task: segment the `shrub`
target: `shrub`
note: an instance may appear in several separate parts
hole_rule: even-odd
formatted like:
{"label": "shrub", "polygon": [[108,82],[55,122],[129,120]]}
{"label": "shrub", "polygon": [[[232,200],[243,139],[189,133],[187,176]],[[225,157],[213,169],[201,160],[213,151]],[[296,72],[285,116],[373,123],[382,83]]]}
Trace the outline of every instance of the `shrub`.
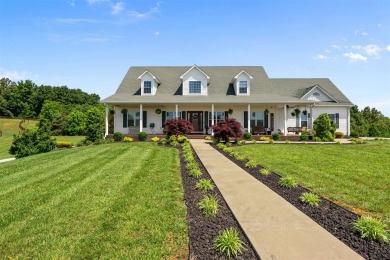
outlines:
{"label": "shrub", "polygon": [[159,142],[160,138],[156,136],[154,137],[153,137],[150,139],[154,142]]}
{"label": "shrub", "polygon": [[257,142],[254,138],[252,141],[253,144],[257,144]]}
{"label": "shrub", "polygon": [[43,153],[51,151],[55,148],[55,141],[51,139],[51,137],[49,133],[39,129],[40,130],[27,130],[20,135],[14,135],[12,144],[9,150],[9,154],[15,155],[16,158],[20,158],[35,154]]}
{"label": "shrub", "polygon": [[212,180],[206,179],[201,179],[203,180],[199,180],[196,185],[196,188],[203,192],[210,191],[208,190],[213,190],[215,186],[214,185],[211,181]]}
{"label": "shrub", "polygon": [[242,124],[233,118],[226,118],[225,120],[221,121],[220,121],[215,125],[211,126],[214,132],[214,136],[218,139],[220,139],[226,142],[230,141],[229,140],[229,137],[236,138],[242,138],[243,134],[241,128],[242,130]]}
{"label": "shrub", "polygon": [[257,163],[255,161],[251,160],[247,162],[245,166],[245,167],[249,168],[253,168],[257,167]]}
{"label": "shrub", "polygon": [[312,206],[319,206],[319,203],[320,199],[318,195],[313,193],[305,192],[300,196],[300,200],[303,202],[308,204]]}
{"label": "shrub", "polygon": [[350,137],[357,138],[359,138],[359,133],[357,131],[353,130],[351,130]]}
{"label": "shrub", "polygon": [[56,148],[71,148],[73,145],[73,143],[69,142],[56,142],[55,144]]}
{"label": "shrub", "polygon": [[177,142],[179,143],[183,143],[189,140],[188,139],[186,136],[178,135],[177,138]]}
{"label": "shrub", "polygon": [[98,107],[92,107],[87,111],[86,116],[86,133],[87,135],[86,140],[93,142],[95,142],[100,139],[103,139],[104,125],[104,114],[103,110]]}
{"label": "shrub", "polygon": [[335,138],[343,138],[344,137],[344,133],[340,132],[335,132]]}
{"label": "shrub", "polygon": [[314,137],[313,140],[315,142],[321,142],[322,141],[320,137]]}
{"label": "shrub", "polygon": [[366,238],[370,240],[376,240],[385,242],[389,242],[389,240],[390,240],[388,231],[386,229],[387,225],[369,216],[361,216],[354,224],[354,229],[359,232],[362,238]]}
{"label": "shrub", "polygon": [[260,174],[264,175],[265,176],[269,175],[270,173],[269,169],[265,168],[263,168],[260,170]]}
{"label": "shrub", "polygon": [[173,141],[169,143],[171,144],[170,145],[174,147],[178,145],[179,143],[177,141]]}
{"label": "shrub", "polygon": [[196,162],[194,161],[192,162],[188,162],[186,166],[186,169],[191,170],[193,169],[197,169],[198,167]]}
{"label": "shrub", "polygon": [[124,137],[123,142],[133,142],[133,138],[129,137]]}
{"label": "shrub", "polygon": [[114,140],[110,138],[106,138],[108,139],[102,139],[101,142],[103,144],[107,144],[114,143]]}
{"label": "shrub", "polygon": [[263,136],[259,138],[259,141],[268,141],[271,139],[269,137]]}
{"label": "shrub", "polygon": [[162,138],[160,141],[160,142],[162,145],[166,145],[167,141],[167,139],[166,138]]}
{"label": "shrub", "polygon": [[288,176],[286,177],[282,177],[279,182],[280,186],[284,187],[285,188],[296,188],[298,185],[294,179],[292,177]]}
{"label": "shrub", "polygon": [[317,137],[321,138],[323,141],[323,138],[327,138],[329,141],[333,141],[333,134],[335,130],[334,122],[329,118],[328,114],[324,113],[322,114],[320,114],[316,120],[314,122],[314,129]]}
{"label": "shrub", "polygon": [[290,144],[290,141],[289,140],[285,140],[285,144]]}
{"label": "shrub", "polygon": [[194,127],[193,126],[189,121],[179,118],[175,119],[168,120],[164,125],[164,128],[167,134],[167,136],[176,135],[181,135],[188,134],[194,131]]}
{"label": "shrub", "polygon": [[249,132],[245,132],[243,136],[244,141],[245,140],[249,140],[248,141],[252,139],[252,134]]}
{"label": "shrub", "polygon": [[146,132],[142,131],[143,132],[139,132],[138,135],[138,140],[141,141],[146,141],[148,137],[148,134]]}
{"label": "shrub", "polygon": [[208,135],[204,137],[204,140],[211,140],[211,136]]}
{"label": "shrub", "polygon": [[274,142],[273,138],[272,140],[271,138],[268,142],[268,143],[273,144]]}
{"label": "shrub", "polygon": [[196,178],[200,177],[202,174],[202,172],[197,168],[193,169],[191,169],[189,175]]}
{"label": "shrub", "polygon": [[72,136],[77,135],[83,135],[85,134],[86,126],[86,117],[84,113],[78,110],[73,110],[73,111],[69,113],[65,120],[64,125],[64,130],[67,134]]}
{"label": "shrub", "polygon": [[240,252],[241,254],[244,249],[245,251],[245,244],[240,240],[239,235],[237,230],[233,228],[229,228],[227,229],[226,229],[217,236],[214,241],[214,248],[229,258],[232,256],[236,258]]}
{"label": "shrub", "polygon": [[208,218],[215,216],[218,212],[218,199],[214,196],[204,196],[202,200],[198,203],[199,208],[201,209],[205,217]]}
{"label": "shrub", "polygon": [[216,146],[220,149],[222,149],[226,146],[224,144],[220,143],[219,142]]}
{"label": "shrub", "polygon": [[114,140],[118,142],[122,141],[123,139],[123,134],[120,132],[115,132],[113,136]]}
{"label": "shrub", "polygon": [[300,140],[303,141],[308,141],[309,140],[309,136],[306,132],[302,132],[300,136]]}
{"label": "shrub", "polygon": [[280,134],[277,132],[276,132],[272,134],[272,138],[275,142],[276,141],[280,140]]}

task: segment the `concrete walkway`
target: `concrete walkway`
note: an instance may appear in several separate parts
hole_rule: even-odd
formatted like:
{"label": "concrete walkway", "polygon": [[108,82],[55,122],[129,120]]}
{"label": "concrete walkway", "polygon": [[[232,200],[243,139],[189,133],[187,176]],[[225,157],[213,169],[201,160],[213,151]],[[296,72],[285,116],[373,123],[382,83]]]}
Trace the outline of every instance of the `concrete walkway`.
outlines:
{"label": "concrete walkway", "polygon": [[4,159],[0,160],[0,163],[11,161],[17,159],[15,158],[6,158],[8,159]]}
{"label": "concrete walkway", "polygon": [[364,259],[328,232],[307,216],[277,194],[236,165],[213,148],[203,140],[190,139],[191,144],[222,194],[233,213],[261,259]]}

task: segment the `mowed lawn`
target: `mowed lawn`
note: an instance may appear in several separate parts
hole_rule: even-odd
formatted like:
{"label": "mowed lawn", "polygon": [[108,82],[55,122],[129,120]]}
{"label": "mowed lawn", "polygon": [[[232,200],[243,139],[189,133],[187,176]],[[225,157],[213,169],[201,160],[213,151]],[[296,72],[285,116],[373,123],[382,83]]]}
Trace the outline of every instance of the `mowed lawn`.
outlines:
{"label": "mowed lawn", "polygon": [[379,216],[384,218],[385,222],[390,223],[390,141],[370,141],[366,144],[360,145],[319,145],[301,144],[297,145],[289,144],[282,144],[248,145],[235,147],[234,150],[263,166],[267,167],[283,176],[292,176],[299,184],[331,199],[361,214],[368,213]]}
{"label": "mowed lawn", "polygon": [[186,207],[183,201],[183,190],[181,182],[179,157],[177,149],[160,147],[153,143],[119,143],[68,149],[32,156],[0,164],[0,255],[4,258],[32,258],[49,259],[70,258],[163,259],[186,259],[188,255],[188,241],[186,217]]}

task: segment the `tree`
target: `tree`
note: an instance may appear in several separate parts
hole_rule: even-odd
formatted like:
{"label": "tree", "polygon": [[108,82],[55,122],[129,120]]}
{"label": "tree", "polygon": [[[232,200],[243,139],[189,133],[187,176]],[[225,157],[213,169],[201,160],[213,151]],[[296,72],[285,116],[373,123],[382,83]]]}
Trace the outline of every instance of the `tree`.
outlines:
{"label": "tree", "polygon": [[316,136],[320,138],[324,141],[333,141],[334,139],[334,135],[335,127],[334,123],[332,126],[332,121],[326,113],[322,113],[318,117],[314,122],[314,128]]}
{"label": "tree", "polygon": [[104,127],[105,120],[104,109],[102,106],[96,107],[98,106],[94,106],[89,109],[86,114],[86,136],[87,134],[86,140],[93,142],[103,139]]}
{"label": "tree", "polygon": [[41,112],[39,115],[39,128],[51,133],[55,135],[56,134],[61,134],[63,131],[63,116],[64,110],[63,105],[58,102],[52,101],[45,101],[42,108]]}
{"label": "tree", "polygon": [[77,135],[85,135],[86,125],[86,117],[84,113],[80,111],[76,110],[73,111],[67,115],[64,124],[64,129],[65,133],[72,136]]}
{"label": "tree", "polygon": [[225,120],[221,121],[220,121],[215,125],[212,126],[213,131],[214,133],[214,137],[218,140],[222,140],[226,142],[230,141],[229,140],[229,137],[236,138],[234,139],[242,138],[243,134],[242,130],[242,126],[240,122],[233,118],[225,118]]}
{"label": "tree", "polygon": [[9,150],[10,154],[14,154],[16,158],[20,158],[35,154],[49,152],[55,148],[55,142],[51,138],[50,134],[42,129],[35,129],[33,130],[27,130],[20,135],[14,135],[12,144]]}
{"label": "tree", "polygon": [[165,130],[167,134],[168,137],[172,135],[179,135],[188,134],[195,130],[194,129],[193,125],[188,121],[184,119],[178,118],[176,119],[172,119],[167,121],[164,126],[165,126]]}

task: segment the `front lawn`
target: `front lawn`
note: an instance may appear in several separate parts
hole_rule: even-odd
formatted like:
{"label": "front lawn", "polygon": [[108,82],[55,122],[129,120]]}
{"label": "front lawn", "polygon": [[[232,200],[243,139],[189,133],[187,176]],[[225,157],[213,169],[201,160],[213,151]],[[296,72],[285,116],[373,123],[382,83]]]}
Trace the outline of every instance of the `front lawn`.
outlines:
{"label": "front lawn", "polygon": [[0,164],[0,255],[5,258],[39,258],[43,259],[74,258],[165,259],[188,258],[188,241],[186,217],[186,207],[183,201],[183,190],[181,182],[178,152],[176,149],[160,147],[153,143],[120,143],[76,148],[32,156]]}
{"label": "front lawn", "polygon": [[269,168],[273,171],[283,176],[292,176],[299,184],[316,192],[360,214],[367,213],[383,217],[385,222],[390,223],[390,141],[372,141],[362,145],[308,145],[303,144],[299,145],[285,144],[245,145],[232,148],[237,152],[265,167]]}

